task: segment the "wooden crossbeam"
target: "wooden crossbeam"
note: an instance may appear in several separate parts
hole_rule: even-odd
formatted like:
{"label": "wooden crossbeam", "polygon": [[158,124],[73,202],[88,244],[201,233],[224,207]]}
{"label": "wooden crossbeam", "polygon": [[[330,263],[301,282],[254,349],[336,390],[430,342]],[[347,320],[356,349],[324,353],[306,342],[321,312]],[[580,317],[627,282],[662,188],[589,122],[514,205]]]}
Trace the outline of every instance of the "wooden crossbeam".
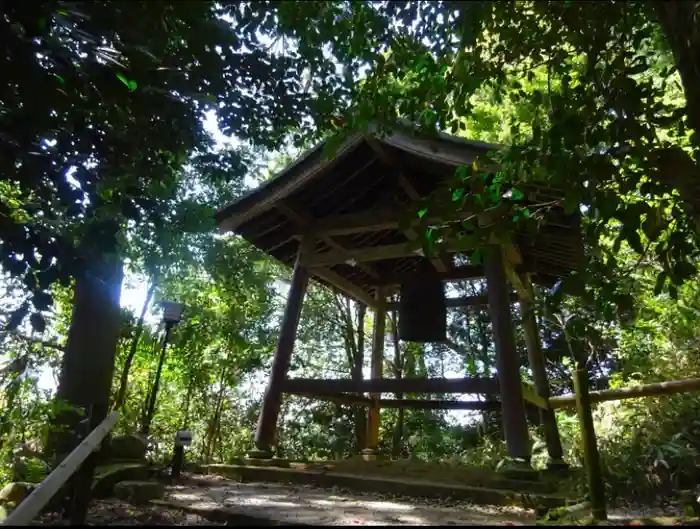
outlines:
{"label": "wooden crossbeam", "polygon": [[547,409],[549,408],[549,404],[546,398],[541,397],[536,393],[535,389],[528,384],[523,383],[522,387],[523,395],[524,400],[538,407],[538,408]]}
{"label": "wooden crossbeam", "polygon": [[344,393],[296,393],[296,395],[313,399],[322,400],[348,405],[354,406],[367,407],[371,405],[371,400],[368,398],[363,396]]}
{"label": "wooden crossbeam", "polygon": [[361,288],[337,273],[327,268],[320,268],[318,267],[310,269],[311,275],[323,279],[335,287],[341,292],[362,302],[371,307],[376,307],[376,300],[368,293]]}
{"label": "wooden crossbeam", "polygon": [[[452,308],[470,306],[488,306],[488,295],[479,295],[477,296],[466,296],[454,298],[446,298],[445,303],[447,308]],[[388,310],[395,310],[399,308],[399,302],[391,302],[387,304]],[[510,297],[511,302],[517,302],[519,299],[517,293],[512,293]]]}
{"label": "wooden crossbeam", "polygon": [[[493,411],[500,409],[501,403],[495,400],[487,401],[471,401],[416,399],[378,399],[378,408],[399,409],[460,410]],[[371,399],[363,396],[344,393],[295,393],[296,395],[312,399],[329,401],[341,404],[359,407],[369,407],[372,403]]]}
{"label": "wooden crossbeam", "polygon": [[[438,274],[443,282],[451,282],[472,279],[477,279],[485,277],[484,269],[483,265],[461,265],[450,269],[446,272]],[[383,286],[391,289],[400,286],[399,282],[394,279],[381,283],[375,286]],[[520,273],[526,273],[529,269],[525,264],[516,267],[516,270]]]}
{"label": "wooden crossbeam", "polygon": [[[592,403],[644,397],[667,395],[679,393],[700,392],[700,378],[689,379],[647,384],[625,388],[590,391],[589,396]],[[572,407],[576,407],[576,398],[574,394],[549,397],[549,406],[553,409]]]}
{"label": "wooden crossbeam", "polygon": [[466,401],[444,400],[410,399],[379,399],[379,408],[386,408],[397,409],[401,408],[410,409],[451,410],[466,410],[495,411],[500,409],[501,405],[500,401]]}
{"label": "wooden crossbeam", "polygon": [[[371,210],[330,216],[316,219],[309,229],[309,233],[319,236],[334,236],[395,229],[399,229],[402,223],[406,221],[406,213],[394,208],[389,209]],[[426,222],[430,224],[445,224],[445,220],[437,216],[428,216],[427,220],[416,217],[411,223]],[[459,222],[471,217],[472,213],[464,211],[457,214],[450,222]]]}
{"label": "wooden crossbeam", "polygon": [[284,393],[301,394],[366,393],[468,393],[497,394],[499,390],[498,380],[494,378],[432,378],[409,378],[398,379],[368,379],[360,381],[354,381],[350,379],[316,379],[298,378],[285,380],[281,388]]}
{"label": "wooden crossbeam", "polygon": [[[312,223],[312,217],[293,205],[283,201],[279,201],[275,206],[281,211],[300,228],[303,230],[307,230]],[[345,252],[344,248],[333,240],[330,236],[322,235],[321,240],[339,252]],[[378,273],[370,266],[360,264],[358,267],[360,268],[371,277],[376,280],[380,279]]]}
{"label": "wooden crossbeam", "polygon": [[[324,252],[320,252],[309,256],[307,262],[308,266],[330,266],[347,262],[364,263],[389,259],[397,259],[406,257],[423,255],[422,249],[418,248],[409,243],[399,243],[395,244],[356,249],[340,250],[333,250]],[[465,241],[450,241],[443,245],[445,251],[454,253],[471,249],[473,246]],[[442,273],[448,273],[446,269]]]}

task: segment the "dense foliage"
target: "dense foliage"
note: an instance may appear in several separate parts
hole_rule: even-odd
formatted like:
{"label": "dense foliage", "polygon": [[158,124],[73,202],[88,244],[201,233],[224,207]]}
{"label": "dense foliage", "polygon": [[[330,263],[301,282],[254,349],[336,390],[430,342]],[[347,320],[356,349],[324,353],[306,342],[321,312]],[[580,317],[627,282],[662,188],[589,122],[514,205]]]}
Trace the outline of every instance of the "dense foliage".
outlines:
{"label": "dense foliage", "polygon": [[[448,183],[450,191],[422,205],[449,218],[461,208],[501,208],[500,236],[506,240],[517,224],[536,229],[542,212],[518,205],[518,186],[531,180],[567,189],[566,209],[581,208],[588,257],[575,298],[561,295],[567,288],[537,291],[538,312],[553,393],[569,393],[574,360],[587,357],[592,389],[700,375],[697,347],[700,295],[696,283],[698,244],[698,94],[699,20],[694,2],[142,2],[83,2],[3,3],[0,37],[6,82],[0,89],[0,237],[2,350],[0,440],[6,478],[40,479],[46,470],[37,456],[59,404],[51,400],[71,321],[72,287],[88,270],[92,256],[114,251],[126,267],[125,296],[110,403],[122,412],[117,430],[130,433],[142,428],[160,354],[159,300],[174,299],[186,304],[185,320],[172,333],[151,428],[158,458],[168,457],[173,431],[186,425],[196,433],[188,458],[198,461],[228,461],[249,449],[284,304],[289,272],[238,238],[215,236],[211,212],[284,164],[296,150],[334,131],[336,139],[374,123],[385,131],[401,128],[402,118],[419,123],[426,132],[442,131],[506,146],[496,155],[504,168],[493,181],[479,180],[473,167],[461,169]],[[695,479],[700,446],[699,398],[687,395],[602,405],[594,412],[611,491],[635,490],[646,496]],[[393,455],[491,466],[503,453],[498,415],[385,409],[382,413],[381,451]],[[357,361],[370,344],[372,317],[334,293],[313,284],[309,290],[292,367],[295,375],[359,377],[369,367]],[[474,307],[450,311],[448,347],[395,343],[393,314],[388,327],[384,371],[388,376],[477,375],[496,372],[490,322],[486,310]],[[347,457],[363,445],[364,414],[335,405],[291,398],[284,401],[277,448],[286,458]],[[569,411],[558,414],[568,461],[580,463],[577,422]],[[476,281],[455,284],[456,295],[481,295],[486,285]],[[536,465],[546,458],[541,433],[533,426]],[[526,366],[524,338],[518,333],[517,343]],[[508,187],[512,201],[491,191]],[[472,231],[477,247],[482,234]]]}

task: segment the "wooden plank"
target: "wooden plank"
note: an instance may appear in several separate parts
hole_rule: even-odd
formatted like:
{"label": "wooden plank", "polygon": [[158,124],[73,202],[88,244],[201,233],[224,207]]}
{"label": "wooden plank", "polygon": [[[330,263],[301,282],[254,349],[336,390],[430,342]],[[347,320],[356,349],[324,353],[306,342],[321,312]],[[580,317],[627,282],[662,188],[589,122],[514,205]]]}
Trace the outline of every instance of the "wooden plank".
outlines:
{"label": "wooden plank", "polygon": [[470,393],[497,394],[499,390],[498,378],[483,378],[469,377],[467,378],[436,378],[368,379],[357,382],[350,379],[317,379],[297,378],[285,380],[283,384],[283,392],[296,394],[303,393],[440,393]]}
{"label": "wooden plank", "polygon": [[451,410],[466,410],[495,411],[501,409],[501,403],[498,401],[467,401],[445,400],[409,399],[381,399],[379,402],[379,408],[386,408],[397,409],[401,408],[410,409]]}
{"label": "wooden plank", "polygon": [[[470,306],[488,306],[488,295],[480,295],[478,296],[466,296],[454,298],[446,298],[445,303],[448,308],[452,308]],[[396,310],[399,306],[399,302],[389,302],[387,305],[390,310]],[[512,303],[517,302],[519,299],[517,293],[511,293],[509,298]]]}
{"label": "wooden plank", "polygon": [[[683,380],[671,381],[634,386],[626,388],[599,390],[590,392],[590,399],[592,403],[620,400],[645,397],[669,395],[674,394],[696,392],[700,391],[700,378],[692,378]],[[576,396],[572,394],[557,396],[549,398],[549,406],[553,409],[576,407]]]}

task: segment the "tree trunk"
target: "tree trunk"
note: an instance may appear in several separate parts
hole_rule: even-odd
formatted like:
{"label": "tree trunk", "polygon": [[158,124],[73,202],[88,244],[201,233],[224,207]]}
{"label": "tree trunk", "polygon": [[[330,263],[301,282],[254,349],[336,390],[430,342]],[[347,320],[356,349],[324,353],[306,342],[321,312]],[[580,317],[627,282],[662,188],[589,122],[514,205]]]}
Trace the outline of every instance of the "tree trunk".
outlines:
{"label": "tree trunk", "polygon": [[[89,432],[100,424],[107,415],[120,328],[120,300],[123,277],[123,265],[117,253],[117,228],[108,225],[109,233],[99,233],[102,248],[108,247],[108,251],[96,254],[91,249],[95,247],[88,239],[84,241],[85,268],[83,274],[75,279],[72,317],[56,396],[56,400],[73,408],[57,415],[47,443],[48,453],[59,459],[68,454]],[[72,523],[79,524],[84,522],[90,495],[90,489],[97,454],[93,453],[86,461],[73,479],[73,500],[71,516]],[[108,245],[104,244],[106,236],[110,238]]]}
{"label": "tree trunk", "polygon": [[114,409],[123,411],[125,400],[129,373],[132,363],[137,351],[139,342],[142,334],[145,317],[149,306],[156,289],[156,282],[154,278],[149,288],[134,332],[130,348],[121,375],[119,389],[115,400]]}
{"label": "tree trunk", "polygon": [[186,429],[188,428],[189,420],[189,414],[191,402],[192,392],[194,384],[191,376],[190,375],[189,380],[188,388],[185,400],[185,405],[183,423],[183,428]]}
{"label": "tree trunk", "polygon": [[651,5],[659,21],[668,42],[673,52],[684,90],[687,109],[688,123],[696,133],[695,146],[700,146],[700,13],[696,2],[685,0],[666,0],[662,2],[653,2]]}
{"label": "tree trunk", "polygon": [[214,442],[216,437],[217,427],[221,411],[225,389],[224,378],[226,374],[226,366],[222,370],[219,380],[220,386],[217,396],[215,406],[215,411],[208,428],[205,440],[205,460],[208,464],[211,454],[214,447]]}

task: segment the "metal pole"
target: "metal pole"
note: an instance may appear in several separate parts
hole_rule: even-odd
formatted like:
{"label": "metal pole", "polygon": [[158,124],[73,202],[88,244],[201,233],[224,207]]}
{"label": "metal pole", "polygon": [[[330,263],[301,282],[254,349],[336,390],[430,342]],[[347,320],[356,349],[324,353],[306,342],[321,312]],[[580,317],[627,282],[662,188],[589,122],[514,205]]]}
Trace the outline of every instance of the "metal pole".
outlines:
{"label": "metal pole", "polygon": [[142,433],[145,437],[149,434],[151,422],[154,414],[161,373],[164,362],[166,350],[171,330],[174,324],[170,322],[166,322],[165,332],[163,340],[161,353],[152,391],[150,396],[150,400],[145,422],[142,428]]}
{"label": "metal pole", "polygon": [[176,441],[173,454],[173,458],[171,472],[171,477],[175,478],[179,478],[184,464],[184,446]]}

